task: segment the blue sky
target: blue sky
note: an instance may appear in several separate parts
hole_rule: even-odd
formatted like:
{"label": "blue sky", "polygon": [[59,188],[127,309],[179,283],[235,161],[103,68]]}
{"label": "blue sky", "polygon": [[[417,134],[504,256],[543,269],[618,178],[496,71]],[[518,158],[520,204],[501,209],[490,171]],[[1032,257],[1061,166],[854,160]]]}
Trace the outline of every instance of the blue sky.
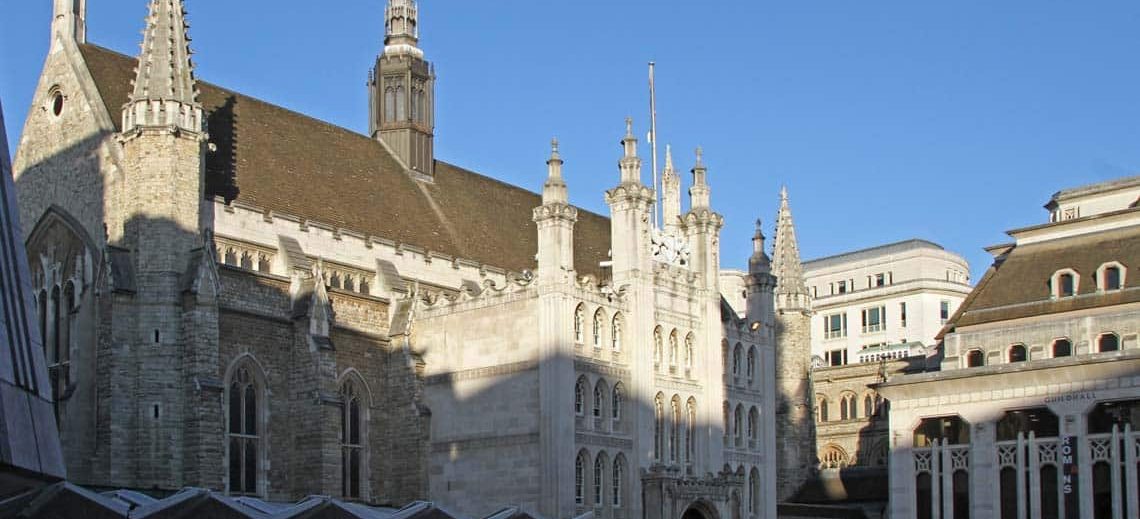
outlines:
{"label": "blue sky", "polygon": [[[695,146],[704,146],[715,208],[727,218],[722,240],[723,266],[745,266],[754,219],[762,217],[770,234],[781,184],[789,186],[804,257],[811,258],[913,237],[931,239],[968,258],[976,279],[990,263],[981,247],[1006,240],[1004,230],[1046,221],[1042,206],[1057,189],[1140,173],[1140,1],[966,0],[951,2],[876,1],[506,0],[421,0],[422,45],[438,71],[436,157],[533,190],[541,186],[551,136],[560,138],[573,202],[608,215],[601,193],[616,183],[624,117],[634,116],[640,137],[647,123],[646,61],[657,61],[660,141],[673,143],[679,167],[690,169]],[[355,130],[367,130],[366,74],[381,46],[383,0],[242,0],[238,2],[188,1],[198,77]],[[11,143],[14,147],[47,49],[51,1],[19,0],[0,5],[0,86]],[[137,52],[146,0],[89,0],[89,41],[123,52]]]}

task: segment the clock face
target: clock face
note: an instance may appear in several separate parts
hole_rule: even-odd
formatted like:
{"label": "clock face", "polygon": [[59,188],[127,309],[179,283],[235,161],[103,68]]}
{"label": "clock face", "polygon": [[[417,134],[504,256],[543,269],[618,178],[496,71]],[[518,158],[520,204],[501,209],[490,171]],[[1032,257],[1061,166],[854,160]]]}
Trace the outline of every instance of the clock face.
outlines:
{"label": "clock face", "polygon": [[671,233],[666,233],[654,228],[651,238],[650,250],[654,260],[666,264],[688,268],[690,260],[691,252],[688,242],[684,238]]}

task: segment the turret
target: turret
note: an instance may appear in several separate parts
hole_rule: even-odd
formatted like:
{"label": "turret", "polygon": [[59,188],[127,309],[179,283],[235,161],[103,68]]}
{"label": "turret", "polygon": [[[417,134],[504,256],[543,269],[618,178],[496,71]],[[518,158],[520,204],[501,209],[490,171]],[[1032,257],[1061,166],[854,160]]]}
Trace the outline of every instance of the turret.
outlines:
{"label": "turret", "polygon": [[776,279],[771,273],[771,262],[765,248],[766,238],[762,229],[762,222],[757,220],[755,233],[753,239],[753,253],[749,260],[749,275],[747,280],[746,301],[746,318],[749,323],[773,324],[769,321],[774,312],[774,290],[776,283]]}
{"label": "turret", "polygon": [[711,190],[707,182],[707,169],[703,163],[703,149],[699,147],[696,150],[696,164],[692,170],[693,184],[690,190],[691,208],[693,211],[702,210],[708,210],[711,205]]}
{"label": "turret", "polygon": [[691,261],[692,269],[700,274],[702,286],[719,294],[719,233],[723,225],[723,217],[712,210],[710,201],[711,191],[707,181],[708,170],[703,162],[703,149],[699,147],[696,150],[696,162],[691,171],[693,184],[690,189],[690,212],[684,216],[685,230],[691,250]]}
{"label": "turret", "polygon": [[568,190],[562,174],[563,161],[560,156],[558,142],[555,138],[551,144],[551,156],[547,163],[548,171],[542,194],[543,204],[534,210],[534,217],[538,230],[538,279],[540,283],[556,283],[573,274],[574,270],[573,253],[574,253],[573,232],[574,225],[577,220],[577,209],[568,204]]}
{"label": "turret", "polygon": [[419,12],[415,0],[389,0],[385,13],[385,44],[369,77],[370,103],[370,135],[385,144],[411,173],[423,180],[430,180],[434,172],[434,70],[419,47]]}
{"label": "turret", "polygon": [[771,264],[776,283],[775,292],[776,322],[776,375],[777,405],[776,414],[778,500],[786,500],[795,495],[812,475],[817,465],[814,422],[810,398],[812,393],[810,375],[811,342],[810,317],[811,304],[805,282],[787,190],[785,187],[781,192],[773,259]]}
{"label": "turret", "polygon": [[633,132],[633,120],[627,117],[625,134],[621,141],[623,155],[619,162],[620,180],[616,187],[606,192],[606,203],[611,207],[611,242],[612,270],[615,281],[633,275],[635,271],[649,268],[649,245],[648,240],[652,224],[652,211],[655,198],[653,190],[641,183],[641,160],[637,155],[637,140]]}

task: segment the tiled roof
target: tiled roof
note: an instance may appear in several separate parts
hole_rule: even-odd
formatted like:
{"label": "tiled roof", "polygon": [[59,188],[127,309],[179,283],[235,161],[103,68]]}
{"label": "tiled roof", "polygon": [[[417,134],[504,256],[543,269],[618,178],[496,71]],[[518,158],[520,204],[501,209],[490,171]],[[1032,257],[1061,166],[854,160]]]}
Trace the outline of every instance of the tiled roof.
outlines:
{"label": "tiled roof", "polygon": [[[532,219],[532,210],[542,204],[540,195],[443,162],[436,162],[434,183],[414,180],[384,146],[367,136],[201,81],[199,99],[207,113],[210,141],[215,149],[207,154],[206,194],[354,231],[517,272],[536,268],[537,231]],[[104,103],[116,125],[120,125],[119,109],[127,102],[137,60],[102,47],[86,44],[79,46]],[[608,259],[610,236],[609,219],[580,209],[575,232],[575,266],[580,273],[601,276],[599,263]]]}
{"label": "tiled roof", "polygon": [[[1140,249],[1140,226],[1134,226],[1012,247],[1007,253],[998,258],[971,294],[964,302],[943,333],[958,327],[1123,304],[1140,301]],[[1123,290],[1104,293],[1099,291],[1095,281],[1097,271],[1103,264],[1119,261],[1129,270]],[[1073,269],[1081,276],[1076,296],[1057,299],[1052,298],[1049,283],[1054,273],[1064,269]]]}

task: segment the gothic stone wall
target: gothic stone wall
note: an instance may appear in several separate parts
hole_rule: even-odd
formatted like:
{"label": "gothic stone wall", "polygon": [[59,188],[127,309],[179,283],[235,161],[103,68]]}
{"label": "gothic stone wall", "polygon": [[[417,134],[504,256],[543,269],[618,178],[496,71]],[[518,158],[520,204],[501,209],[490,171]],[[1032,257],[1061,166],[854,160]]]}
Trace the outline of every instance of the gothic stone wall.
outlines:
{"label": "gothic stone wall", "polygon": [[334,349],[326,354],[312,351],[308,341],[308,318],[290,319],[289,280],[223,267],[220,327],[220,362],[218,377],[223,381],[230,364],[247,354],[263,368],[267,384],[268,426],[268,496],[272,499],[293,500],[316,492],[340,494],[339,449],[339,408],[333,400],[346,373],[358,373],[366,385],[369,397],[367,458],[368,462],[367,490],[372,502],[398,504],[426,497],[426,422],[414,400],[421,392],[417,364],[387,341],[388,306],[386,301],[338,291],[329,293],[335,319],[330,338]]}

